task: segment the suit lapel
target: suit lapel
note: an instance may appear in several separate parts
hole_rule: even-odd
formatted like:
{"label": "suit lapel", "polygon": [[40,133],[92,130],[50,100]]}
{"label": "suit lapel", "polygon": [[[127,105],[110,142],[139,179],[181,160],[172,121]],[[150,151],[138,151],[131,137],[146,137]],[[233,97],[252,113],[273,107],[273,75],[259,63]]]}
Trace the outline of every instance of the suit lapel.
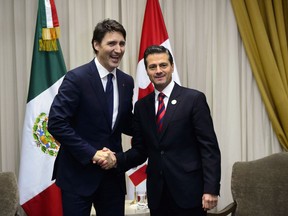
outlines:
{"label": "suit lapel", "polygon": [[156,140],[157,138],[158,140],[159,136],[157,132],[156,120],[155,107],[155,92],[153,91],[152,93],[147,96],[147,105],[144,110],[144,111],[147,115],[146,119],[152,119],[152,120],[151,124],[149,124],[148,123],[148,128],[150,126],[151,130],[155,137]]}
{"label": "suit lapel", "polygon": [[123,102],[124,97],[125,93],[125,81],[122,76],[122,74],[118,71],[120,70],[116,69],[117,85],[118,89],[119,101],[118,114],[113,128],[113,132],[117,126],[118,125],[120,116],[122,112]]}
{"label": "suit lapel", "polygon": [[[104,91],[103,86],[98,70],[94,61],[93,59],[90,63],[90,69],[89,73],[90,79],[91,84],[95,90],[95,94],[98,99],[97,101],[99,102],[99,106],[103,108],[103,113],[107,121],[107,122],[109,126],[108,105],[105,99],[106,96]],[[103,99],[104,97],[104,101]]]}
{"label": "suit lapel", "polygon": [[174,86],[174,87],[171,93],[169,100],[167,104],[165,115],[163,121],[163,127],[162,131],[159,135],[159,140],[161,140],[171,120],[172,120],[176,110],[177,110],[178,105],[181,101],[181,97],[180,91],[181,93],[181,88],[176,82]]}

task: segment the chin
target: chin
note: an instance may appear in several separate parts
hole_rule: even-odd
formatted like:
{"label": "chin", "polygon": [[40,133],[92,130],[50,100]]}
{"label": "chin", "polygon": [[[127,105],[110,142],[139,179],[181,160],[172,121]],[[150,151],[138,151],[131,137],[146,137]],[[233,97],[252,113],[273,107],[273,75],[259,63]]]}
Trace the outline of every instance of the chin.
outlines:
{"label": "chin", "polygon": [[166,82],[161,80],[157,81],[155,81],[155,85],[162,86],[164,86]]}
{"label": "chin", "polygon": [[111,71],[115,69],[113,68],[116,68],[120,65],[118,64],[110,64],[109,66],[111,69]]}
{"label": "chin", "polygon": [[120,61],[116,62],[113,62],[109,65],[112,67],[118,67],[120,63]]}

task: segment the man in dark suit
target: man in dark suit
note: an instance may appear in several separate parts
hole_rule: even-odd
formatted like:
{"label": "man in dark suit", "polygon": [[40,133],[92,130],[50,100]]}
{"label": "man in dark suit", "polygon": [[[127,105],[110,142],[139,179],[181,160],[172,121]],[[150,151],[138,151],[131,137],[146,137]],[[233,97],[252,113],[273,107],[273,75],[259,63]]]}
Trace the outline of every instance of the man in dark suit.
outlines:
{"label": "man in dark suit", "polygon": [[[168,49],[162,46],[152,46],[147,48],[144,54],[144,61],[148,76],[155,87],[155,91],[137,102],[134,111],[134,123],[135,129],[132,142],[132,148],[124,153],[116,154],[117,162],[117,168],[120,170],[126,170],[137,165],[142,163],[148,156],[147,177],[147,189],[148,205],[150,209],[151,216],[199,216],[206,215],[206,210],[214,208],[217,204],[220,187],[220,152],[211,117],[209,108],[204,94],[196,90],[185,88],[172,81],[172,76],[174,64],[172,56]],[[163,94],[164,99],[158,102],[158,95]]]}
{"label": "man in dark suit", "polygon": [[[122,133],[132,135],[132,100],[134,84],[132,77],[117,69],[125,51],[125,46],[126,32],[122,25],[114,20],[107,19],[98,23],[94,30],[92,41],[92,46],[96,54],[96,58],[90,62],[68,72],[65,77],[54,100],[50,110],[48,127],[49,131],[56,140],[60,142],[61,146],[54,165],[53,178],[61,189],[62,195],[63,211],[66,216],[89,216],[92,204],[95,206],[97,216],[124,216],[124,206],[126,190],[124,173],[120,174],[114,169],[106,170],[102,169],[96,162],[101,158],[103,167],[107,161],[112,163],[108,156],[122,151],[121,136]],[[108,148],[112,151],[101,151],[104,147]],[[107,96],[107,91],[112,96],[111,98]]]}

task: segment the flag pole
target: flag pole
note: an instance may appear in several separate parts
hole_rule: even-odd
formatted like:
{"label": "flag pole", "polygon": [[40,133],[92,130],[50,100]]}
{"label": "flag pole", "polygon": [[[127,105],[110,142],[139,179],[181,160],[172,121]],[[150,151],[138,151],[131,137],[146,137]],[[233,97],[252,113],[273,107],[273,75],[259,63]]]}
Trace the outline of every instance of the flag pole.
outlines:
{"label": "flag pole", "polygon": [[130,205],[137,204],[137,197],[136,186],[134,186],[134,198],[132,202],[131,201]]}

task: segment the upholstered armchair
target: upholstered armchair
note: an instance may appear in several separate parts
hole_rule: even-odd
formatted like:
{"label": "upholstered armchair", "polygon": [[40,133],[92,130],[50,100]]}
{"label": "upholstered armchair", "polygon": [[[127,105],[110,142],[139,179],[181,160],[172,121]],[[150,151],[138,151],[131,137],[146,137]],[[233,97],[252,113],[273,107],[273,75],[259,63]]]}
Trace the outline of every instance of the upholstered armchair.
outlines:
{"label": "upholstered armchair", "polygon": [[3,216],[14,216],[19,214],[19,195],[16,177],[14,173],[12,172],[0,172],[0,215]]}
{"label": "upholstered armchair", "polygon": [[233,216],[288,216],[288,152],[282,153],[277,153],[257,160],[246,162],[236,162],[233,166],[232,170],[231,187],[233,202],[219,212],[213,213],[208,213],[208,216],[225,216],[230,214]]}

